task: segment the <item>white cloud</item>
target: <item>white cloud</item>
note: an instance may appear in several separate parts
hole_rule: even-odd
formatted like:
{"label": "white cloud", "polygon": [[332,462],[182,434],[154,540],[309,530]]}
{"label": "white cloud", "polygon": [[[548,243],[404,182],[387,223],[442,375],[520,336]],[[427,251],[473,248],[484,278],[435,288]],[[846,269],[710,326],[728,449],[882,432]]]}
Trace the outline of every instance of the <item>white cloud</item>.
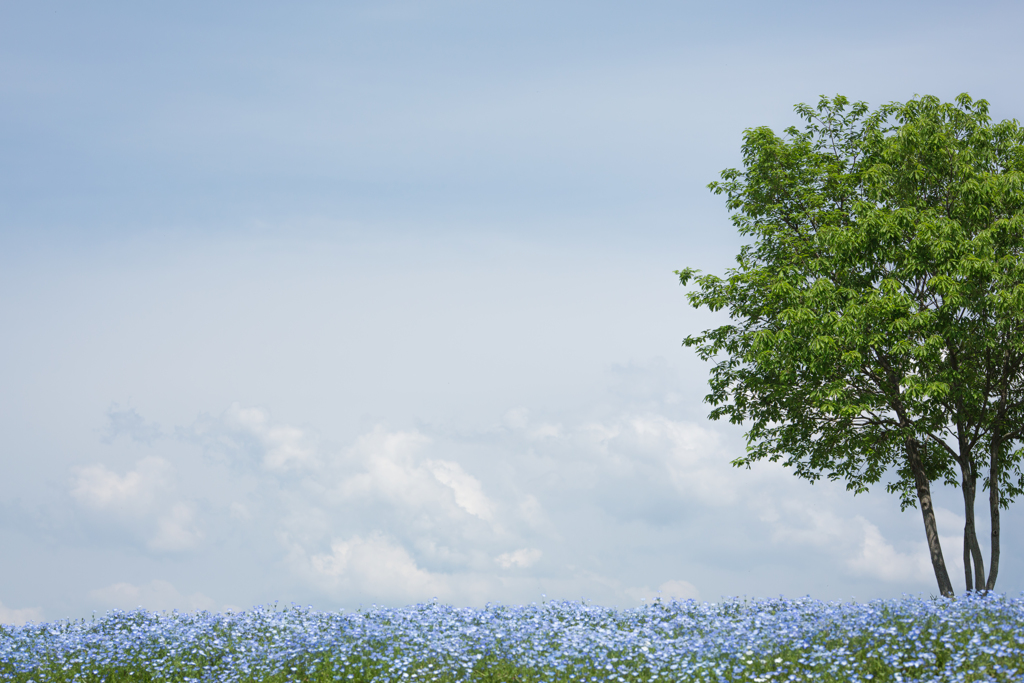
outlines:
{"label": "white cloud", "polygon": [[244,407],[235,402],[218,417],[202,416],[187,428],[178,428],[177,433],[182,439],[200,444],[206,452],[223,457],[236,464],[244,466],[254,462],[258,463],[266,470],[276,474],[314,469],[320,465],[317,437],[302,429],[273,421],[269,411],[256,407]]}
{"label": "white cloud", "polygon": [[692,584],[686,581],[678,580],[670,580],[660,585],[659,589],[663,597],[674,598],[681,600],[686,600],[691,599],[696,600],[700,599],[700,594],[696,587]]}
{"label": "white cloud", "polygon": [[[234,535],[253,547],[274,544],[285,569],[313,595],[349,606],[370,601],[392,605],[438,597],[472,605],[490,600],[535,599],[542,593],[605,600],[700,597],[696,586],[722,595],[741,592],[720,587],[714,565],[716,554],[756,553],[766,566],[784,566],[783,558],[813,555],[846,576],[915,589],[928,585],[930,566],[918,546],[887,541],[881,527],[851,513],[850,498],[831,484],[810,488],[773,463],[742,471],[733,468],[719,434],[706,427],[656,413],[613,413],[600,420],[532,420],[527,410],[510,410],[499,427],[481,431],[391,430],[378,426],[333,451],[302,429],[274,422],[267,411],[234,404],[217,418],[204,418],[186,433],[207,451],[229,454],[229,460],[204,458],[197,462],[223,470],[222,487],[206,486],[206,496],[178,497],[169,464],[160,458],[147,458],[123,474],[99,464],[79,470],[72,490],[76,501],[92,510],[137,511],[112,520],[135,519],[133,532],[150,552],[202,553]],[[122,605],[146,595],[156,604],[167,603],[158,584],[133,587],[124,583],[105,596]],[[629,576],[646,576],[654,566],[687,573],[689,580],[670,580],[653,589]],[[807,592],[801,582],[764,592]],[[680,553],[678,548],[699,548],[701,553]],[[254,464],[239,475],[237,463]]]}
{"label": "white cloud", "polygon": [[700,594],[696,587],[689,582],[682,580],[670,580],[661,584],[656,591],[647,587],[637,588],[629,588],[624,591],[626,595],[640,602],[650,602],[657,598],[666,601],[673,599],[682,600],[699,600]]}
{"label": "white cloud", "polygon": [[88,594],[88,598],[104,610],[111,609],[131,610],[140,607],[153,611],[168,611],[176,609],[180,611],[214,610],[219,608],[216,602],[199,592],[184,597],[169,581],[155,579],[146,584],[136,585],[125,582],[116,583],[102,588],[92,590]]}
{"label": "white cloud", "polygon": [[106,525],[125,529],[144,542],[148,549],[164,552],[178,552],[194,549],[203,536],[198,526],[196,503],[174,499],[175,482],[172,468],[166,460],[156,457],[148,457],[138,461],[134,469],[120,475],[101,464],[78,468],[71,489],[72,498],[95,514],[100,522]]}
{"label": "white cloud", "polygon": [[231,429],[248,434],[256,438],[262,447],[262,465],[270,471],[281,472],[296,468],[303,468],[316,464],[316,450],[309,437],[303,430],[287,425],[273,424],[267,411],[257,408],[244,408],[235,402],[224,414],[223,422]]}
{"label": "white cloud", "polygon": [[563,427],[559,424],[542,423],[528,432],[528,437],[533,440],[548,439],[555,439],[561,437],[563,433]]}
{"label": "white cloud", "polygon": [[465,472],[458,463],[440,460],[437,461],[428,461],[424,464],[433,474],[436,479],[453,491],[457,505],[469,513],[487,521],[493,520],[492,502],[485,495],[479,480]]}
{"label": "white cloud", "polygon": [[307,574],[313,582],[333,593],[344,591],[396,599],[424,600],[433,597],[450,595],[450,591],[444,580],[419,567],[406,549],[377,531],[366,537],[356,536],[346,539],[336,539],[331,543],[330,552],[307,556],[301,548],[294,547],[291,559],[301,573]]}
{"label": "white cloud", "polygon": [[[966,520],[962,514],[952,511],[937,504],[934,508],[937,526],[940,531],[954,531],[953,537],[959,539],[962,548],[962,535],[956,535],[955,532],[960,531],[961,533],[964,528]],[[987,522],[987,516],[983,516],[981,520],[975,521]],[[987,509],[987,497],[984,502]]]}
{"label": "white cloud", "polygon": [[[397,595],[420,601],[438,595],[453,595],[450,577],[458,573],[466,581],[466,572],[486,561],[486,546],[508,541],[496,523],[498,507],[486,494],[482,483],[455,460],[427,458],[433,440],[416,431],[390,431],[379,426],[358,438],[353,445],[315,475],[295,483],[295,488],[282,494],[281,503],[287,510],[279,525],[279,538],[289,552],[291,570],[310,584],[333,595],[349,593],[395,599]],[[445,568],[442,573],[425,569],[421,561]],[[330,553],[318,550],[329,545]]]}
{"label": "white cloud", "polygon": [[[786,499],[781,495],[766,504],[762,498],[759,509],[760,519],[770,524],[773,541],[778,544],[811,546],[820,549],[838,561],[854,576],[914,586],[933,580],[934,575],[927,547],[923,540],[910,544],[907,550],[900,550],[885,538],[879,527],[860,515],[845,518],[838,515],[834,510],[823,508],[808,500]],[[963,564],[949,553],[952,548],[962,548],[955,538],[941,537],[947,564],[951,570]]]}
{"label": "white cloud", "polygon": [[432,441],[428,437],[416,432],[388,432],[381,426],[359,438],[349,453],[349,458],[359,471],[350,475],[344,474],[338,490],[342,496],[370,496],[383,498],[394,503],[411,504],[421,504],[437,496],[437,481],[432,473],[420,466],[419,460],[421,449]]}
{"label": "white cloud", "polygon": [[518,550],[504,553],[495,558],[495,562],[503,568],[508,569],[513,567],[522,568],[527,568],[535,564],[542,557],[542,551],[535,548],[523,548]]}
{"label": "white cloud", "polygon": [[530,412],[527,408],[516,408],[507,411],[503,418],[502,422],[505,427],[514,431],[521,432],[530,440],[540,440],[560,437],[564,435],[562,424],[544,423],[531,425]]}
{"label": "white cloud", "polygon": [[792,498],[770,494],[751,501],[753,507],[758,513],[761,520],[770,524],[772,540],[778,543],[823,547],[844,542],[854,536],[860,536],[858,525],[854,520],[842,520],[832,509],[820,506],[816,501],[805,498]]}
{"label": "white cloud", "polygon": [[170,510],[158,517],[156,532],[149,540],[148,544],[150,548],[160,551],[181,551],[193,549],[203,537],[203,533],[197,528],[195,507],[192,503],[178,502],[171,506]]}
{"label": "white cloud", "polygon": [[690,423],[675,421],[662,416],[653,415],[633,418],[628,423],[641,444],[647,449],[656,449],[664,454],[664,463],[671,481],[677,490],[684,495],[703,503],[716,506],[736,503],[736,478],[727,460],[720,452],[717,436],[706,428]]}
{"label": "white cloud", "polygon": [[[505,536],[496,522],[500,506],[485,493],[484,483],[453,459],[430,458],[433,440],[415,430],[391,431],[379,426],[358,437],[349,447],[330,454],[296,428],[271,421],[268,412],[234,404],[218,418],[204,418],[186,434],[210,451],[253,459],[264,466],[245,473],[252,483],[244,498],[228,490],[220,507],[227,527],[238,530],[237,521],[264,520],[266,525],[246,525],[245,533],[269,532],[286,553],[290,570],[308,585],[327,594],[400,595],[426,599],[420,591],[449,591],[446,576],[489,563],[491,547],[519,540]],[[148,541],[152,549],[181,550],[198,548],[205,535],[196,522],[196,506],[171,507],[159,520],[158,533]],[[272,440],[293,446],[289,456],[273,462],[266,460],[274,451],[266,445]],[[425,569],[423,562],[443,568],[442,573]],[[292,469],[292,477],[276,477],[285,468]]]}
{"label": "white cloud", "polygon": [[519,503],[517,507],[519,517],[525,521],[529,527],[535,530],[550,530],[551,524],[542,505],[535,495],[527,493]]}
{"label": "white cloud", "polygon": [[[468,514],[485,521],[493,521],[495,512],[495,505],[484,492],[482,483],[455,461],[425,459],[423,451],[433,441],[419,432],[389,432],[378,426],[369,433],[359,438],[347,456],[349,468],[342,472],[335,487],[336,495],[343,499],[361,498],[387,501],[394,508],[416,509],[437,519],[449,519],[454,514]],[[453,510],[448,500],[453,500],[455,505]]]}
{"label": "white cloud", "polygon": [[529,423],[529,410],[521,407],[508,410],[503,418],[503,422],[506,427],[516,430],[525,430]]}
{"label": "white cloud", "polygon": [[42,609],[37,607],[14,609],[6,606],[0,601],[0,624],[23,625],[29,622],[34,622],[38,623],[43,621],[43,613]]}
{"label": "white cloud", "polygon": [[863,535],[858,554],[846,561],[847,567],[859,576],[866,576],[889,582],[925,582],[934,576],[929,554],[923,542],[911,553],[899,552],[893,545],[886,541],[878,527],[859,516],[854,519],[862,525]]}
{"label": "white cloud", "polygon": [[139,461],[134,470],[119,475],[100,464],[79,468],[70,493],[80,503],[94,509],[126,508],[140,510],[150,507],[157,496],[171,486],[171,470],[169,464],[160,457],[148,457]]}

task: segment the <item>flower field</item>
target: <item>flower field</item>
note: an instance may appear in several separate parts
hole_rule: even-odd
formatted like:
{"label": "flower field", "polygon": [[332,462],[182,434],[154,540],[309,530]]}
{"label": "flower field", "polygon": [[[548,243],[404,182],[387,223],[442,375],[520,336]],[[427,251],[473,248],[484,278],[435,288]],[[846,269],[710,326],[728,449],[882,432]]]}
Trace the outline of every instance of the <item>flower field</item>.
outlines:
{"label": "flower field", "polygon": [[258,607],[238,614],[113,612],[99,619],[0,627],[0,681],[34,682],[221,681],[229,682],[342,681],[349,682],[548,681],[583,682],[754,681],[1024,681],[1024,599],[967,596],[954,600],[908,598],[868,603],[827,603],[808,599],[707,603],[658,601],[637,609],[617,610],[576,602],[547,602],[518,607],[490,605],[483,609],[457,608],[431,603],[397,609],[377,608],[352,613],[320,612],[301,608],[269,609]]}

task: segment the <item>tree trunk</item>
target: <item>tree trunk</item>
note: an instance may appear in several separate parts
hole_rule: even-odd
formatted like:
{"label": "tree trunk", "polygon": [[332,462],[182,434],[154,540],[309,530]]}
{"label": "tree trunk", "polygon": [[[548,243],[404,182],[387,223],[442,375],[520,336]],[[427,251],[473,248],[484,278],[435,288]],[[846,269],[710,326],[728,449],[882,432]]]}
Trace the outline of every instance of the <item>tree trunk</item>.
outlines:
{"label": "tree trunk", "polygon": [[972,572],[970,563],[971,559],[971,550],[969,546],[969,537],[967,529],[965,525],[963,544],[963,559],[965,574],[965,579],[966,591],[971,591],[973,584]]}
{"label": "tree trunk", "polygon": [[989,471],[989,501],[991,524],[991,553],[989,574],[985,589],[989,591],[994,589],[998,573],[1000,549],[999,540],[1000,533],[999,480],[1001,462],[1002,444],[1003,440],[1001,430],[997,426],[991,443]]}
{"label": "tree trunk", "polygon": [[[977,479],[972,463],[972,454],[961,446],[960,455],[960,461],[962,478],[961,487],[964,500],[965,520],[963,558],[967,591],[984,589],[986,579],[983,558],[977,538],[975,515],[975,507]],[[974,567],[973,578],[971,565],[972,559]]]}
{"label": "tree trunk", "polygon": [[908,462],[914,475],[916,488],[922,514],[932,563],[940,593],[946,597],[954,597],[954,591],[944,561],[940,541],[938,536],[934,510],[930,492],[930,484],[924,469],[921,450],[923,446],[919,440],[911,438],[906,443]]}

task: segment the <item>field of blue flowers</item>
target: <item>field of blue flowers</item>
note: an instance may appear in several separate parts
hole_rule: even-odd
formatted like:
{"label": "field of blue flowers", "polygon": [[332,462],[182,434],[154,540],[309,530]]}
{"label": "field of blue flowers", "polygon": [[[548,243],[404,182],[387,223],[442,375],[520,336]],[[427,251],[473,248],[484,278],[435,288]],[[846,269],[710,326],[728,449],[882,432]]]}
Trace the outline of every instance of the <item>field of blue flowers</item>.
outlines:
{"label": "field of blue flowers", "polygon": [[113,612],[97,619],[0,627],[0,680],[22,683],[164,681],[284,682],[288,681],[399,682],[509,681],[596,682],[740,681],[757,683],[793,681],[1024,681],[1024,599],[992,595],[942,599],[908,598],[864,604],[799,600],[727,601],[716,604],[659,600],[638,609],[617,610],[576,602],[548,602],[517,607],[490,605],[483,609],[455,608],[431,602],[399,609],[377,608],[351,613],[258,607],[241,613],[191,613]]}

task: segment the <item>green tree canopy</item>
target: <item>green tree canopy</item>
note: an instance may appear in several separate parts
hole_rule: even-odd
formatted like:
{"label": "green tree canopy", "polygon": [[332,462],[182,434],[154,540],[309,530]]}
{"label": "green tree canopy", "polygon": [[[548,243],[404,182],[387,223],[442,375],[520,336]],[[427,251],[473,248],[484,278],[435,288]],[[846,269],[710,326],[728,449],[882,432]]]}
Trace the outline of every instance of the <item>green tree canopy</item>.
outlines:
{"label": "green tree canopy", "polygon": [[[697,284],[687,295],[692,306],[728,311],[731,323],[687,337],[683,343],[714,364],[709,378],[711,419],[725,418],[746,428],[747,451],[732,464],[747,467],[760,460],[780,461],[802,478],[842,480],[856,494],[883,480],[906,507],[919,506],[940,593],[952,596],[931,499],[932,481],[961,487],[965,504],[964,557],[966,590],[994,589],[999,559],[999,512],[1024,490],[1019,444],[1024,436],[1024,132],[1016,120],[991,123],[987,102],[962,94],[951,104],[928,96],[871,110],[865,103],[822,97],[816,108],[798,104],[796,110],[807,126],[789,128],[783,138],[764,126],[744,131],[743,169],[726,169],[710,189],[725,196],[735,227],[750,240],[723,278],[688,268],[676,272],[682,284]],[[988,574],[975,530],[974,506],[978,480],[988,489],[992,536]]]}

